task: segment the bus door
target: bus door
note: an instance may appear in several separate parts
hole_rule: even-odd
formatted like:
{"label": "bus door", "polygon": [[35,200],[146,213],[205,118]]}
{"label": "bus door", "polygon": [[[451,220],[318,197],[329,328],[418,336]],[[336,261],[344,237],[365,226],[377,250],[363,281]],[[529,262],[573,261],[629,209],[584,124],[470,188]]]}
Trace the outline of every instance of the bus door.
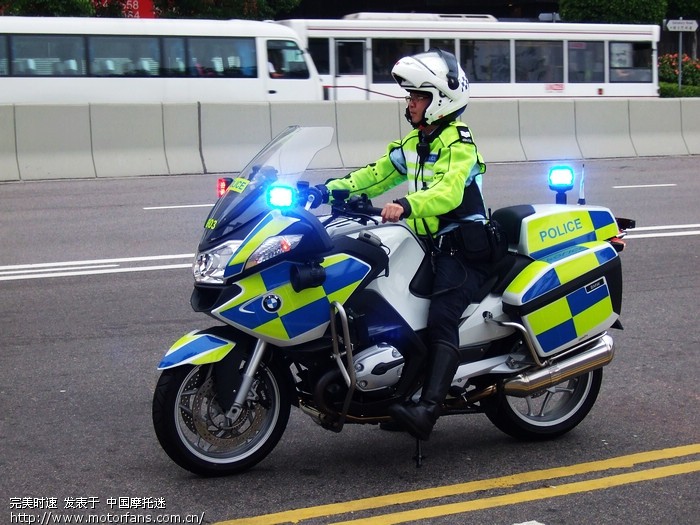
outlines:
{"label": "bus door", "polygon": [[283,101],[298,100],[322,100],[322,87],[315,71],[307,65],[308,55],[304,54],[295,42],[290,40],[271,39],[266,41],[266,66],[261,77],[266,79],[267,93],[267,100],[272,101],[279,100]]}
{"label": "bus door", "polygon": [[335,71],[333,92],[329,98],[336,100],[365,100],[369,98],[367,69],[365,61],[365,40],[336,40],[335,57]]}

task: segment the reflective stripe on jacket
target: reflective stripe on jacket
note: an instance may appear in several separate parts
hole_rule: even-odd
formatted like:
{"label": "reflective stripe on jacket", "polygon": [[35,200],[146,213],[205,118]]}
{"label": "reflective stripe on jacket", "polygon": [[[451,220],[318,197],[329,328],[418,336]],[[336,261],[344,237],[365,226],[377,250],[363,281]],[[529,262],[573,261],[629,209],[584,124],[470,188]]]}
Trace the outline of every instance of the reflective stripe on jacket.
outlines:
{"label": "reflective stripe on jacket", "polygon": [[481,176],[485,171],[486,167],[475,145],[468,127],[459,121],[452,121],[439,130],[431,139],[429,153],[422,167],[418,159],[419,130],[413,130],[401,140],[389,144],[385,155],[375,162],[353,172],[343,178],[330,181],[326,184],[329,190],[340,189],[349,189],[352,195],[365,193],[372,199],[403,182],[408,181],[408,191],[405,198],[411,209],[410,216],[405,218],[407,223],[418,235],[427,235],[426,224],[430,234],[434,236],[451,221],[486,217],[481,192]]}

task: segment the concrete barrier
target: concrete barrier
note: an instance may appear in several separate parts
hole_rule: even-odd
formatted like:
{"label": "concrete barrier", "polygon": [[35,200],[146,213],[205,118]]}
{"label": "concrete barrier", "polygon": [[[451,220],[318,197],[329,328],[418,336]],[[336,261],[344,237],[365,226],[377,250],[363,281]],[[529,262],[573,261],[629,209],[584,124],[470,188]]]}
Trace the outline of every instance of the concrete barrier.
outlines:
{"label": "concrete barrier", "polygon": [[[396,101],[361,102],[357,101],[307,103],[195,104],[107,105],[0,105],[0,181],[196,173],[227,173],[239,171],[270,139],[289,125],[319,125],[335,127],[335,140],[311,163],[314,168],[355,168],[373,161],[383,154],[387,143],[403,136],[411,129],[404,117],[404,103]],[[700,154],[700,99],[589,100],[473,100],[463,118],[473,131],[479,148],[487,162]]]}
{"label": "concrete barrier", "polygon": [[270,125],[270,103],[250,103],[241,105],[227,104],[200,104],[201,151],[206,173],[216,173],[240,171],[264,145],[272,139],[272,133]]}
{"label": "concrete barrier", "polygon": [[273,137],[291,125],[320,126],[329,126],[337,128],[332,143],[317,154],[312,161],[311,167],[320,169],[325,168],[338,168],[344,165],[340,155],[338,140],[336,110],[336,103],[329,101],[321,102],[307,102],[275,103],[270,106],[270,120]]}
{"label": "concrete barrier", "polygon": [[90,107],[94,163],[97,177],[114,177],[169,174],[165,154],[162,108],[160,104],[137,105],[119,104],[95,104]]}
{"label": "concrete barrier", "polygon": [[405,102],[387,101],[364,102],[358,101],[349,101],[335,106],[337,123],[336,132],[341,159],[344,167],[360,167],[376,160],[384,154],[388,143],[402,137],[401,120],[404,120],[403,113]]}
{"label": "concrete barrier", "polygon": [[627,100],[594,100],[584,99],[575,101],[576,138],[583,158],[635,157],[636,152],[631,140],[629,125],[629,106]]}
{"label": "concrete barrier", "polygon": [[162,106],[165,153],[169,174],[175,174],[203,173],[204,169],[199,144],[199,106],[195,103],[190,104],[168,104]]}
{"label": "concrete barrier", "polygon": [[16,105],[15,109],[16,151],[19,172],[21,180],[33,180],[95,177],[95,168],[93,162],[90,129],[89,105]]}
{"label": "concrete barrier", "polygon": [[681,100],[681,108],[682,134],[687,148],[690,154],[700,154],[700,99],[693,99],[687,98]]}
{"label": "concrete barrier", "polygon": [[630,130],[631,138],[638,156],[688,155],[688,150],[683,139],[681,125],[681,99],[661,99],[657,100],[629,100],[630,116]]}
{"label": "concrete barrier", "polygon": [[490,101],[476,100],[469,103],[461,119],[470,127],[478,148],[487,163],[492,162],[523,161],[527,160],[520,138],[520,126],[518,106],[518,100],[504,100]]}
{"label": "concrete barrier", "polygon": [[0,181],[15,181],[20,179],[17,161],[15,135],[14,105],[0,105],[0,136]]}
{"label": "concrete barrier", "polygon": [[574,102],[571,98],[566,100],[523,100],[519,102],[520,139],[527,160],[543,160],[576,159],[581,158],[581,153],[576,140],[576,134]]}

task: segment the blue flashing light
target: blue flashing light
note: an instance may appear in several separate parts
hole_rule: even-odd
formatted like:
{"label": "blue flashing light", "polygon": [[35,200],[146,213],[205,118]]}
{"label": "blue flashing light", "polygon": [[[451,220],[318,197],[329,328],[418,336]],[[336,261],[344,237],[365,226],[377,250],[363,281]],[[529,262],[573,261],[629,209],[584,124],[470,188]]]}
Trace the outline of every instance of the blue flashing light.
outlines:
{"label": "blue flashing light", "polygon": [[574,185],[574,172],[572,168],[568,166],[555,166],[550,169],[548,178],[550,189],[559,193],[570,191]]}
{"label": "blue flashing light", "polygon": [[287,186],[271,186],[267,192],[267,201],[270,206],[276,208],[287,208],[292,207],[295,203],[296,192],[294,188]]}

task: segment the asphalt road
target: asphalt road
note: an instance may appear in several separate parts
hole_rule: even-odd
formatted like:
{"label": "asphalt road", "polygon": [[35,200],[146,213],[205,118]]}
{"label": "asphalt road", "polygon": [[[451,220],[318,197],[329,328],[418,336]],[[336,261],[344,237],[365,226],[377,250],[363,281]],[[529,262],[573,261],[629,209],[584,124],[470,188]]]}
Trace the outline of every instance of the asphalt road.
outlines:
{"label": "asphalt road", "polygon": [[[510,524],[697,524],[700,513],[700,422],[697,355],[700,338],[698,319],[700,228],[700,158],[696,157],[586,161],[586,201],[611,207],[618,216],[636,218],[639,229],[631,234],[622,256],[624,277],[623,331],[615,331],[617,357],[605,371],[602,392],[589,417],[564,438],[548,443],[520,443],[501,433],[480,415],[441,419],[424,450],[427,458],[419,470],[412,461],[414,443],[407,435],[384,432],[373,426],[349,426],[341,434],[328,433],[295,409],[279,446],[262,463],[243,475],[219,479],[200,479],[175,466],[159,447],[151,425],[151,396],[158,377],[156,365],[170,344],[186,332],[213,324],[209,319],[190,310],[191,273],[189,267],[209,205],[215,201],[215,176],[192,176],[10,183],[0,184],[0,518],[0,523],[66,523],[68,519],[108,523],[214,523],[259,516],[250,523],[337,523],[367,518],[353,523]],[[545,183],[547,163],[491,164],[484,183],[486,198],[493,209],[510,204],[554,201]]]}

